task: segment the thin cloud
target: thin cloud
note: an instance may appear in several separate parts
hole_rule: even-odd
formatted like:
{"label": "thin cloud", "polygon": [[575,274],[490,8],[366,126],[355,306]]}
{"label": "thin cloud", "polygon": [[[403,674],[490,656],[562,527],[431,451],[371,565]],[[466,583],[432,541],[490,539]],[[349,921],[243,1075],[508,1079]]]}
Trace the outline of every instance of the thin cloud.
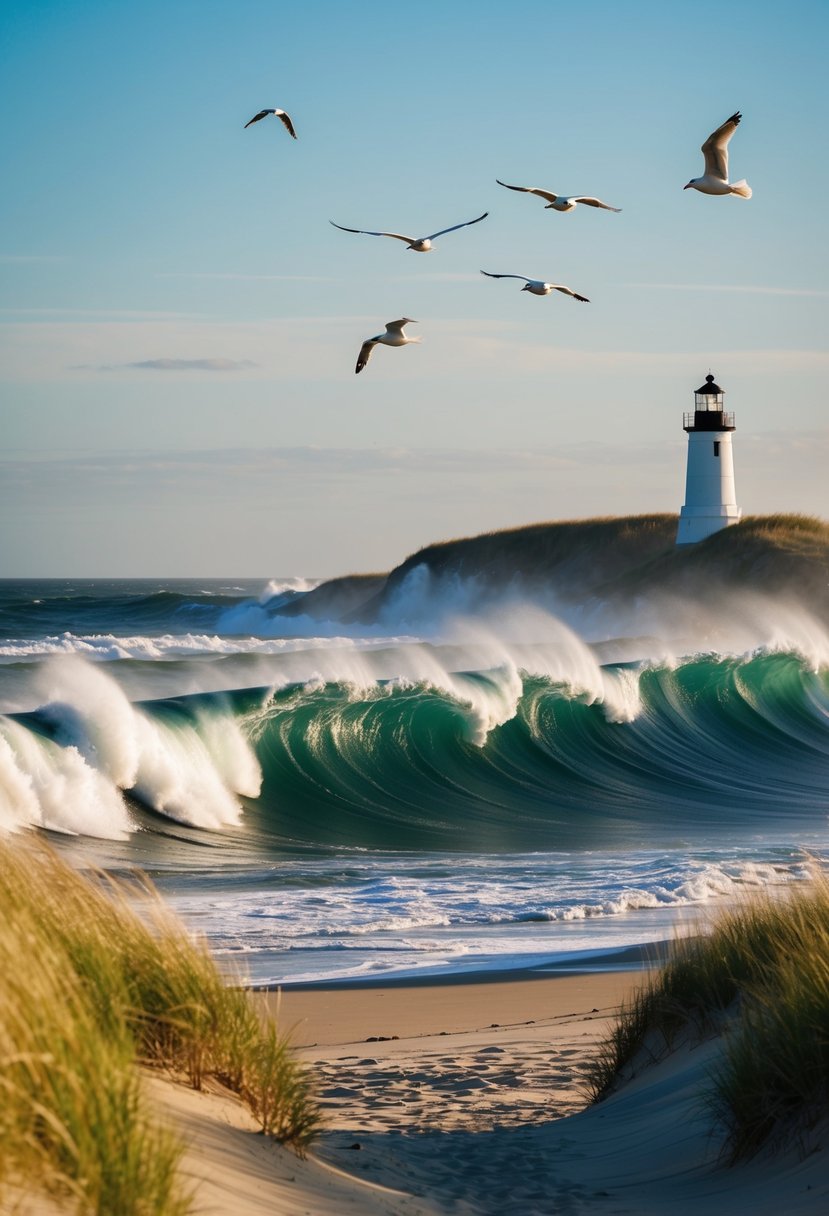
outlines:
{"label": "thin cloud", "polygon": [[[596,462],[600,445],[569,445],[562,449],[510,450],[394,447],[382,448],[326,448],[320,447],[242,448],[173,451],[153,450],[62,453],[10,451],[0,462],[0,501],[30,492],[33,478],[40,484],[47,480],[57,496],[63,491],[76,495],[107,493],[114,486],[125,493],[129,486],[142,501],[152,487],[154,493],[162,489],[197,493],[221,483],[248,492],[277,485],[299,487],[340,485],[369,478],[390,479],[441,476],[452,479],[516,475],[523,478],[539,475],[546,477]],[[611,447],[601,453],[600,463],[619,466],[619,452]]]}
{"label": "thin cloud", "polygon": [[[430,282],[457,283],[479,282],[479,274],[468,272],[438,272],[430,275]],[[387,275],[388,281],[397,282],[422,282],[422,277],[414,274]]]}
{"label": "thin cloud", "polygon": [[54,306],[42,307],[0,307],[0,317],[21,317],[26,319],[22,323],[28,323],[29,318],[43,318],[49,321],[66,317],[79,320],[65,322],[79,324],[91,320],[100,320],[104,323],[111,321],[145,321],[190,320],[198,317],[202,314],[180,311],[103,308],[97,309]]}
{"label": "thin cloud", "polygon": [[293,275],[270,274],[231,272],[159,272],[153,277],[163,279],[178,279],[262,281],[319,282],[332,282],[336,280],[329,276]]}
{"label": "thin cloud", "polygon": [[748,293],[749,294],[782,296],[823,297],[829,295],[829,289],[790,288],[773,285],[741,285],[674,283],[655,283],[633,282],[625,285],[630,288],[641,288],[651,290],[661,290]]}
{"label": "thin cloud", "polygon": [[[649,478],[654,486],[678,484],[685,463],[682,439],[636,444],[595,441],[529,449],[397,448],[248,448],[172,451],[154,450],[63,453],[11,451],[0,460],[0,506],[5,508],[48,499],[55,503],[106,502],[117,492],[119,503],[143,504],[151,500],[200,501],[202,495],[232,497],[236,503],[270,501],[273,495],[336,494],[345,487],[394,486],[396,494],[420,493],[425,483],[455,493],[467,493],[469,485],[528,487],[549,486],[564,478],[571,485],[607,486],[619,480],[629,487],[639,478]],[[818,495],[800,493],[804,486],[816,485],[829,453],[829,430],[810,430],[797,435],[771,432],[741,437],[740,478],[748,502],[757,501],[772,469],[798,469],[797,479],[784,477],[789,501],[801,504],[797,509],[824,512]]]}
{"label": "thin cloud", "polygon": [[575,370],[588,369],[592,372],[607,374],[632,373],[659,375],[693,361],[706,367],[715,363],[722,367],[744,370],[753,375],[763,373],[822,371],[829,368],[829,351],[821,349],[729,349],[702,351],[668,351],[585,349],[552,346],[510,338],[484,336],[466,341],[475,348],[479,364],[486,360],[505,375],[512,375],[514,367],[520,367],[524,373],[552,370]]}
{"label": "thin cloud", "polygon": [[65,256],[61,255],[43,255],[9,254],[0,253],[0,263],[5,264],[47,263],[61,262],[66,260]]}
{"label": "thin cloud", "polygon": [[[251,360],[236,360],[218,357],[192,359],[160,358],[130,362],[116,365],[101,365],[94,370],[106,372],[124,370],[142,370],[166,372],[187,372],[200,371],[215,372],[242,371],[259,366]],[[80,364],[77,370],[89,370],[89,368]]]}

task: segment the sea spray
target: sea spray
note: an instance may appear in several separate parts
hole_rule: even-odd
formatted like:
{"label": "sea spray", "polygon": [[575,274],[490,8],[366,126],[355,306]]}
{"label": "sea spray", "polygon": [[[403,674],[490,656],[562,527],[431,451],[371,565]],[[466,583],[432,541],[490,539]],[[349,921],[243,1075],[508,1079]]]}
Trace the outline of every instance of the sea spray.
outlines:
{"label": "sea spray", "polygon": [[92,764],[117,787],[128,788],[135,784],[140,755],[139,724],[140,716],[114,681],[97,668],[75,656],[60,659],[52,658],[41,666],[38,682],[42,697],[41,720],[52,727],[52,738],[61,745],[75,747],[88,763]]}
{"label": "sea spray", "polygon": [[53,831],[122,840],[136,825],[119,792],[108,778],[89,764],[75,746],[59,744],[9,719],[0,719],[0,828],[39,827]]}
{"label": "sea spray", "polygon": [[0,831],[30,826],[57,831],[61,850],[80,864],[148,868],[228,957],[243,955],[263,981],[524,964],[671,936],[676,922],[753,884],[765,887],[799,880],[805,848],[820,858],[829,848],[829,648],[825,626],[790,597],[718,592],[706,577],[693,595],[648,594],[626,604],[598,590],[578,611],[566,592],[574,567],[558,565],[559,586],[520,591],[518,580],[412,583],[368,623],[336,611],[383,580],[345,580],[345,588],[303,590],[299,581],[149,584],[66,583],[0,588]]}
{"label": "sea spray", "polygon": [[16,732],[25,741],[29,738],[23,728],[7,721],[0,729],[0,831],[12,831],[21,827],[42,823],[41,807],[33,786],[33,777],[24,760],[21,766],[19,752],[5,736],[4,731],[13,736]]}
{"label": "sea spray", "polygon": [[31,778],[28,786],[16,776],[6,782],[9,815],[22,822],[32,822],[62,830],[116,837],[133,826],[119,793],[125,790],[154,810],[181,822],[212,830],[238,822],[242,811],[236,794],[256,798],[262,781],[259,767],[232,708],[224,712],[220,699],[209,712],[177,713],[174,704],[162,705],[155,715],[131,704],[115,681],[101,669],[75,657],[49,660],[38,675],[46,699],[36,715],[38,731],[29,734],[19,722],[1,718],[7,744],[12,746],[15,771]]}
{"label": "sea spray", "polygon": [[[602,665],[578,638],[567,636],[561,645],[517,646],[477,633],[464,654],[495,665],[464,671],[450,669],[459,647],[409,646],[395,653],[401,675],[385,680],[377,675],[390,656],[363,649],[289,656],[318,668],[301,684],[282,679],[268,687],[130,703],[108,671],[78,659],[47,664],[43,685],[55,696],[33,714],[3,720],[14,726],[20,756],[20,731],[31,731],[40,787],[63,750],[78,782],[86,770],[149,807],[179,822],[213,830],[242,823],[243,800],[257,799],[275,843],[286,835],[310,841],[386,847],[489,845],[496,839],[513,848],[597,843],[610,823],[630,841],[664,830],[704,831],[719,820],[735,824],[783,813],[793,821],[826,814],[828,671],[815,672],[798,656],[776,653],[724,659],[701,657],[670,665]],[[19,796],[15,815],[27,817]]]}

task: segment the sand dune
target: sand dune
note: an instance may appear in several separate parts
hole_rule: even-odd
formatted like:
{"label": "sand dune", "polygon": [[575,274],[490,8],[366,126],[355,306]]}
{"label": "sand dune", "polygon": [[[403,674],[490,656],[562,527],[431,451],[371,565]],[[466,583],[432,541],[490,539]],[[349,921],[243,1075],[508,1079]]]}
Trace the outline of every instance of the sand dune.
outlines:
{"label": "sand dune", "polygon": [[604,1213],[616,1216],[777,1216],[778,1212],[817,1216],[829,1209],[829,1173],[825,1151],[768,1156],[731,1169],[718,1162],[720,1143],[700,1100],[707,1071],[721,1043],[713,1041],[651,1066],[604,1103],[585,1109],[584,1077],[592,1048],[606,1032],[622,996],[637,978],[632,972],[548,978],[289,990],[279,998],[282,1025],[294,1024],[298,1050],[317,1072],[327,1127],[306,1162],[258,1137],[236,1101],[215,1094],[203,1096],[154,1080],[154,1093],[192,1143],[185,1166],[198,1185],[195,1209],[206,1216],[222,1213],[393,1216],[541,1216]]}

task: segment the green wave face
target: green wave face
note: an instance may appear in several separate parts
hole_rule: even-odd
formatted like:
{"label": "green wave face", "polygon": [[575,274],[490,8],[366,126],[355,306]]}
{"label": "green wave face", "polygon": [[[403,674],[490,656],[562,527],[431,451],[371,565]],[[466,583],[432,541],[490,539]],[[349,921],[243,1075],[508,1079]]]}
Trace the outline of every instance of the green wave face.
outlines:
{"label": "green wave face", "polygon": [[197,695],[132,704],[110,683],[97,682],[88,706],[57,703],[0,720],[0,823],[5,789],[15,824],[31,823],[114,839],[136,831],[171,836],[171,822],[210,834],[215,847],[252,847],[266,856],[296,847],[487,852],[640,846],[728,835],[824,829],[829,811],[829,674],[790,654],[767,653],[747,658],[698,657],[674,667],[605,666],[588,689],[506,668],[444,676],[440,685],[401,680],[353,685],[329,682]]}
{"label": "green wave face", "polygon": [[642,842],[656,834],[691,835],[753,825],[762,832],[778,823],[823,823],[829,810],[829,671],[813,672],[791,655],[771,655],[747,661],[700,659],[673,670],[662,668],[637,673],[637,706],[630,720],[614,720],[607,703],[542,679],[525,677],[514,714],[479,738],[481,709],[426,686],[388,686],[357,692],[339,685],[285,690],[247,714],[247,726],[264,776],[255,814],[260,829],[282,841],[374,848],[553,849]]}

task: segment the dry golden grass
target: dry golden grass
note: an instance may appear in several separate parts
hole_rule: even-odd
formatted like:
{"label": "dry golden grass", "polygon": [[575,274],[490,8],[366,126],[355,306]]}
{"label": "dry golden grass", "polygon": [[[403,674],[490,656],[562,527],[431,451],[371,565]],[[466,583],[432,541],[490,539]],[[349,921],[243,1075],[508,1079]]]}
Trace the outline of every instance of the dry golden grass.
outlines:
{"label": "dry golden grass", "polygon": [[63,1197],[79,1211],[122,1216],[175,1216],[188,1210],[188,1199],[177,1184],[175,1171],[180,1149],[170,1134],[157,1130],[143,1108],[138,1063],[171,1070],[198,1089],[206,1077],[216,1077],[246,1101],[266,1133],[302,1153],[318,1128],[319,1114],[307,1076],[274,1026],[263,1026],[244,992],[224,982],[204,944],[193,941],[146,882],[128,887],[97,874],[81,877],[45,846],[33,840],[0,841],[0,1183],[32,1183]]}
{"label": "dry golden grass", "polygon": [[668,961],[632,999],[597,1056],[591,1080],[592,1099],[601,1100],[629,1076],[688,1038],[723,1032],[723,1059],[712,1079],[706,1100],[717,1121],[726,1129],[726,1151],[732,1161],[750,1156],[764,1145],[798,1138],[826,1117],[829,1106],[829,881],[819,873],[809,884],[777,898],[757,895],[720,916],[709,933],[678,940]]}
{"label": "dry golden grass", "polygon": [[707,592],[723,590],[787,591],[818,611],[829,615],[829,523],[816,517],[797,514],[751,516],[697,544],[676,547],[677,516],[673,513],[546,522],[434,543],[409,556],[387,576],[333,580],[294,602],[290,611],[332,615],[341,612],[348,619],[370,620],[383,611],[415,568],[424,567],[437,583],[448,580],[474,580],[481,594],[552,594],[559,600],[576,604],[595,595],[610,601],[657,593],[698,596],[703,575]]}

